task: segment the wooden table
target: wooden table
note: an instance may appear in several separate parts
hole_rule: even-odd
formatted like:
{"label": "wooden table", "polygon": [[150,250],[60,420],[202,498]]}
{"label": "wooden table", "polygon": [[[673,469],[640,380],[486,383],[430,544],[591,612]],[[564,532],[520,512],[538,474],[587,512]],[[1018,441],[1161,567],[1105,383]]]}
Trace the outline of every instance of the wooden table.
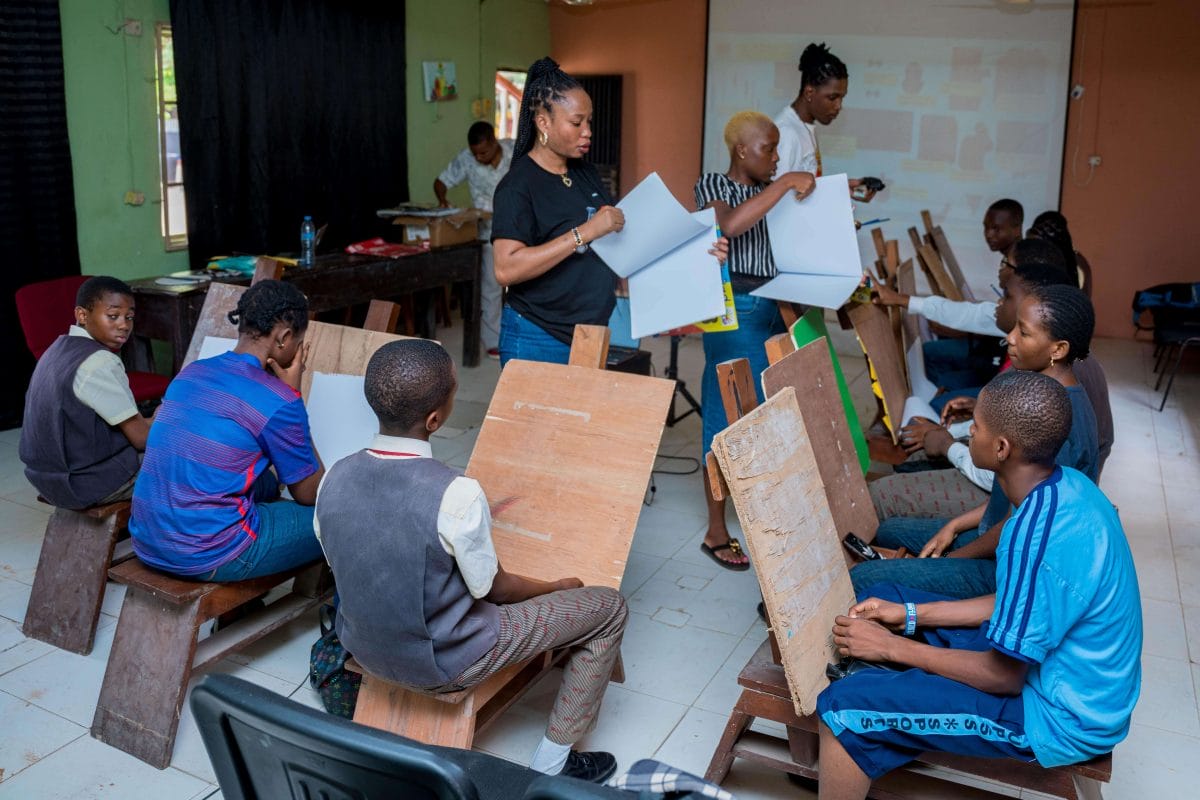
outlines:
{"label": "wooden table", "polygon": [[[288,268],[282,278],[297,285],[307,296],[311,310],[318,313],[450,284],[462,284],[464,289],[461,300],[464,320],[463,366],[477,366],[480,359],[480,284],[481,250],[478,242],[473,242],[396,259],[342,253],[319,256],[312,269]],[[173,348],[173,374],[181,368],[207,289],[207,284],[192,286],[164,286],[156,283],[156,277],[131,281],[137,300],[136,332],[142,336],[170,341]],[[226,281],[248,285],[250,278],[246,277]]]}

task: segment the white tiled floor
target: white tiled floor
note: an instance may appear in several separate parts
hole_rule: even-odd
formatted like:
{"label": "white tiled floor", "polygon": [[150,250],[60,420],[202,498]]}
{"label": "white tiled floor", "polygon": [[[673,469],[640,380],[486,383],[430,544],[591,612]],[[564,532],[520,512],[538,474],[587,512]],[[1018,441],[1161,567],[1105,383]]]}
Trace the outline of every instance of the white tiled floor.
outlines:
{"label": "white tiled floor", "polygon": [[[1165,411],[1158,414],[1147,344],[1106,339],[1094,347],[1108,370],[1118,441],[1102,484],[1120,508],[1137,562],[1145,613],[1144,687],[1128,740],[1118,748],[1108,798],[1194,797],[1200,770],[1200,491],[1200,375],[1181,376]],[[623,586],[633,613],[623,649],[628,682],[610,687],[598,727],[585,744],[614,751],[624,765],[649,755],[702,774],[737,694],[736,675],[765,636],[754,610],[760,595],[753,575],[722,571],[698,552],[705,521],[700,477],[656,474],[653,504],[643,509]],[[185,706],[171,768],[159,771],[90,738],[88,731],[119,609],[121,589],[110,585],[92,656],[75,656],[23,637],[20,630],[48,511],[25,481],[17,455],[18,431],[0,431],[0,798],[203,798],[220,796],[194,722]],[[308,649],[317,635],[316,621],[299,620],[215,667],[316,707],[320,702],[306,681]],[[457,408],[450,426],[435,439],[435,454],[454,465],[465,466],[498,374],[496,362],[487,361],[478,368],[461,370]],[[541,734],[555,687],[552,679],[537,686],[478,740],[479,748],[519,762],[527,759]],[[738,761],[725,785],[743,799],[807,796],[777,773]],[[835,330],[847,377],[864,419],[870,419],[874,405],[856,344]],[[697,456],[700,426],[694,415],[664,433],[663,455]],[[679,372],[697,396],[703,356],[697,340],[682,344]],[[666,367],[666,342],[647,341],[659,371]],[[458,327],[443,334],[450,353],[458,354]],[[657,465],[665,470],[687,469],[689,463],[663,459]]]}

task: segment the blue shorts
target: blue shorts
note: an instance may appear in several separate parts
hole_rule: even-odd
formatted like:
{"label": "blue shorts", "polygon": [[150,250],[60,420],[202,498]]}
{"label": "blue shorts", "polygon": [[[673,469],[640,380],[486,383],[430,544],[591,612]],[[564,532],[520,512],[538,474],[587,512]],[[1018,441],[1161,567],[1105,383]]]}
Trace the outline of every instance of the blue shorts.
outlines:
{"label": "blue shorts", "polygon": [[[986,758],[1012,758],[1028,762],[1036,760],[1025,732],[1022,696],[1009,697],[994,695],[915,668],[899,672],[881,668],[862,671],[835,682],[819,695],[817,713],[858,766],[873,780],[909,762],[925,751],[939,751]],[[930,630],[917,633],[929,644],[940,647],[981,651],[990,649],[985,624],[979,628]],[[871,596],[896,602],[928,602],[947,599],[937,595],[884,584],[862,593],[863,597]]]}

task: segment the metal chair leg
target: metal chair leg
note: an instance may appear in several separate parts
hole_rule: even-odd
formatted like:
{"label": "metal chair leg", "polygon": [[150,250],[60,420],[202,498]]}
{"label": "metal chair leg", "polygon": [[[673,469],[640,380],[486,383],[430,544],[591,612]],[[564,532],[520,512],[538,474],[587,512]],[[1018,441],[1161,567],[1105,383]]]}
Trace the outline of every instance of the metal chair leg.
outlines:
{"label": "metal chair leg", "polygon": [[1175,342],[1167,345],[1161,368],[1158,372],[1158,376],[1153,390],[1158,391],[1161,387],[1163,379],[1166,375],[1166,367],[1175,351],[1178,346]]}
{"label": "metal chair leg", "polygon": [[1159,412],[1163,410],[1184,355],[1189,345],[1196,343],[1200,343],[1200,338],[1193,338],[1185,340],[1179,347],[1179,351],[1166,386],[1160,405]]}

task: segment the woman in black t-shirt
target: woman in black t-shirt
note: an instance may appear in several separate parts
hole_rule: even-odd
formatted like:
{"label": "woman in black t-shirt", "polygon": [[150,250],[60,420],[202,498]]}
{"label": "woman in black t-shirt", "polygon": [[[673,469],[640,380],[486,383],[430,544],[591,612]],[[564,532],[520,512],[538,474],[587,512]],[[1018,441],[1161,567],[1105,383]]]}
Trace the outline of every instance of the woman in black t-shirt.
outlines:
{"label": "woman in black t-shirt", "polygon": [[492,234],[496,279],[507,290],[499,346],[502,367],[511,358],[567,364],[575,324],[607,325],[615,304],[616,276],[587,244],[624,226],[624,213],[614,207],[594,167],[581,159],[590,150],[592,102],[586,92],[551,59],[544,58],[531,65],[524,93],[511,169],[495,191]]}

